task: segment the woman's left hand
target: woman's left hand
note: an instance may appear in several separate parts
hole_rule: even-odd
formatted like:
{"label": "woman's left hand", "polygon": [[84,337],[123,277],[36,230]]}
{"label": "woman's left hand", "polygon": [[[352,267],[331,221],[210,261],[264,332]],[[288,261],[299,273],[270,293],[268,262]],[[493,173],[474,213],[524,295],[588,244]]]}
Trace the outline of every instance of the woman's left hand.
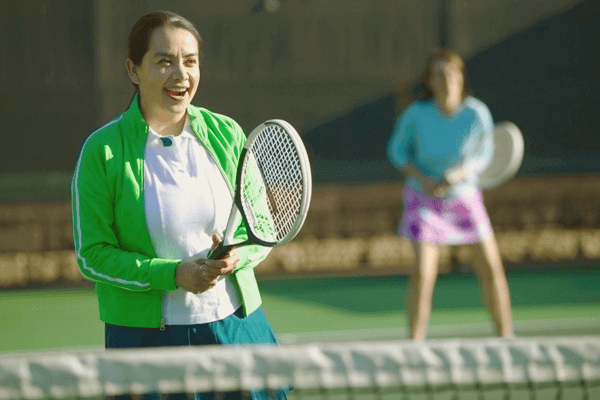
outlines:
{"label": "woman's left hand", "polygon": [[443,181],[437,184],[431,189],[430,194],[436,197],[440,198],[445,197],[447,193],[451,186],[448,182]]}
{"label": "woman's left hand", "polygon": [[[228,275],[233,273],[236,269],[240,261],[240,257],[236,247],[232,247],[219,259],[214,261],[222,261],[226,264],[221,268],[221,275]],[[222,241],[218,234],[214,234],[212,238],[213,244],[211,250],[214,250]]]}
{"label": "woman's left hand", "polygon": [[467,167],[464,165],[460,165],[460,166],[452,168],[447,169],[444,173],[444,177],[445,181],[452,185],[457,184],[465,180],[467,176]]}

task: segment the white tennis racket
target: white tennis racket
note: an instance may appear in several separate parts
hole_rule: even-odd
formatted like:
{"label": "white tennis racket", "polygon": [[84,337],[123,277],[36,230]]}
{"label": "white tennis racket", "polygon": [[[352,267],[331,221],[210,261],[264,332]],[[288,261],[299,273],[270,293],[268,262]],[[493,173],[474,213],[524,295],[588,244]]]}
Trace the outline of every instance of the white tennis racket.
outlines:
{"label": "white tennis racket", "polygon": [[521,165],[524,153],[524,142],[522,134],[519,128],[512,122],[504,121],[496,124],[494,131],[494,152],[492,160],[488,166],[478,175],[478,186],[483,190],[487,190],[495,187],[509,180],[515,176]]}
{"label": "white tennis racket", "polygon": [[[216,260],[234,246],[238,247],[253,244],[270,247],[280,246],[292,240],[300,230],[305,220],[311,199],[312,181],[309,159],[302,141],[295,129],[288,123],[282,120],[268,120],[258,126],[250,133],[242,151],[238,167],[235,197],[223,239],[219,246],[208,257]],[[242,219],[246,227],[248,240],[233,242]]]}

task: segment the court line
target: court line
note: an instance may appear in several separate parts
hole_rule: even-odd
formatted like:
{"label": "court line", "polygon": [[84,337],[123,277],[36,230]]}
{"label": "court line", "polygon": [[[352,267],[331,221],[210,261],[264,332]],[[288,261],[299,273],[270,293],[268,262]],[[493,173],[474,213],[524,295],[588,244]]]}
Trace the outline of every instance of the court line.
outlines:
{"label": "court line", "polygon": [[[408,338],[407,327],[389,327],[391,328],[323,331],[288,333],[279,335],[282,343],[296,343],[344,341],[379,340],[396,340]],[[528,320],[518,320],[513,322],[516,335],[531,336],[535,335],[544,336],[551,335],[555,332],[570,332],[574,335],[580,335],[582,330],[589,330],[596,329],[600,334],[600,318],[595,317],[581,318],[542,319]],[[428,330],[428,338],[440,338],[488,336],[495,336],[495,329],[492,322],[480,322],[476,323],[448,324],[431,325]]]}

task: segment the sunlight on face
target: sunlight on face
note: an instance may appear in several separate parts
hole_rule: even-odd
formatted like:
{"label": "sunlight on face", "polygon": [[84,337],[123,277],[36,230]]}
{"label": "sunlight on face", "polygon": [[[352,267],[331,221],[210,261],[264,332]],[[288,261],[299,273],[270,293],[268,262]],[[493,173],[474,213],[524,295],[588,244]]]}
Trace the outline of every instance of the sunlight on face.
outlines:
{"label": "sunlight on face", "polygon": [[173,27],[163,27],[155,30],[151,36],[148,51],[144,56],[140,65],[135,67],[139,80],[139,88],[142,110],[146,119],[168,120],[184,114],[195,94],[200,80],[199,55],[198,42],[192,33],[185,29]]}

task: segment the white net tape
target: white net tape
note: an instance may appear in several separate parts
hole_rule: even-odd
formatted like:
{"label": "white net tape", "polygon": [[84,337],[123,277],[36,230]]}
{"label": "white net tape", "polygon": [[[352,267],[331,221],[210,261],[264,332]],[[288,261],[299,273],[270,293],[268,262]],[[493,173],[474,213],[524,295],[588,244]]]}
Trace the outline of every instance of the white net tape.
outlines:
{"label": "white net tape", "polygon": [[298,389],[321,388],[378,388],[452,385],[533,382],[597,382],[600,378],[600,337],[567,337],[563,338],[514,339],[510,340],[492,339],[447,340],[418,343],[407,341],[369,342],[266,346],[166,348],[111,351],[17,354],[0,354],[0,399],[92,396],[159,391],[165,393],[179,392],[247,390],[291,386]]}
{"label": "white net tape", "polygon": [[[246,168],[246,172],[242,178],[242,201],[245,214],[251,218],[251,229],[261,240],[278,242],[289,234],[300,211],[303,194],[303,178],[299,156],[293,141],[283,128],[277,125],[268,125],[256,139],[249,150],[253,156],[250,165],[255,164],[262,175],[264,190],[256,191],[257,182],[254,168]],[[267,201],[270,216],[260,215],[260,203]]]}

